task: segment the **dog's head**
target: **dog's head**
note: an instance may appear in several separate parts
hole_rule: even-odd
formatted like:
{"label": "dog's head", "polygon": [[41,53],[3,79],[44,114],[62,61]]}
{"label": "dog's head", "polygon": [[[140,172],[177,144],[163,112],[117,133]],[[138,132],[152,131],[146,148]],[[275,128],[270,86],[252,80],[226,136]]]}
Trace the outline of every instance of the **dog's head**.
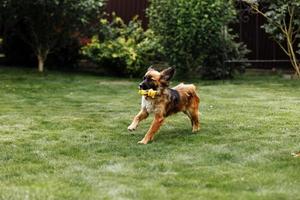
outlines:
{"label": "dog's head", "polygon": [[147,90],[151,89],[156,90],[160,87],[167,87],[169,84],[170,79],[174,76],[175,72],[175,69],[171,67],[167,68],[162,71],[161,72],[157,71],[151,67],[150,67],[146,73],[143,78],[143,81],[139,84],[139,88],[143,90]]}

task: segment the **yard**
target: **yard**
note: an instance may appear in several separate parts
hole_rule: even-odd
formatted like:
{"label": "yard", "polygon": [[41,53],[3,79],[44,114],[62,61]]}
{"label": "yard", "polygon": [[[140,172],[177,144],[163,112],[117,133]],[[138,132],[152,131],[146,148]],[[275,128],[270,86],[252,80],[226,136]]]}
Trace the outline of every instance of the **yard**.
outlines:
{"label": "yard", "polygon": [[140,97],[137,93],[138,80],[101,77],[97,76],[49,72],[42,75],[28,69],[0,68],[0,199],[6,200],[31,199],[176,199],[294,199],[300,199],[300,158],[293,158],[290,153],[300,151],[300,82],[295,80],[286,80],[276,76],[243,76],[231,81],[191,81],[197,84],[201,100],[200,112],[202,129],[198,134],[191,133],[190,123],[185,115],[179,114],[168,118],[156,136],[154,142],[147,145],[136,144],[144,135],[151,121],[151,116],[133,133],[127,131],[127,127],[140,108]]}

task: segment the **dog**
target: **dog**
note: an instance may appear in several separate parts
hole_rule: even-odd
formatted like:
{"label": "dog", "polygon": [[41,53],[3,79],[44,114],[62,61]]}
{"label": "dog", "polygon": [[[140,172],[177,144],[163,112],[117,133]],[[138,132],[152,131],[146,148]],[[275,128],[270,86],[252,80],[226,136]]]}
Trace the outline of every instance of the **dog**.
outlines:
{"label": "dog", "polygon": [[154,118],[152,123],[148,131],[142,140],[137,143],[142,144],[146,144],[154,139],[155,134],[163,123],[165,118],[175,113],[182,112],[190,118],[192,126],[192,132],[196,132],[200,129],[199,116],[199,107],[200,99],[197,94],[195,85],[191,84],[184,84],[182,83],[173,88],[169,88],[169,84],[170,80],[175,74],[175,70],[172,66],[160,72],[150,67],[144,76],[143,81],[139,84],[139,88],[142,93],[141,111],[135,116],[132,122],[128,127],[128,131],[134,131],[138,126],[140,122],[148,117],[150,113],[154,113]]}

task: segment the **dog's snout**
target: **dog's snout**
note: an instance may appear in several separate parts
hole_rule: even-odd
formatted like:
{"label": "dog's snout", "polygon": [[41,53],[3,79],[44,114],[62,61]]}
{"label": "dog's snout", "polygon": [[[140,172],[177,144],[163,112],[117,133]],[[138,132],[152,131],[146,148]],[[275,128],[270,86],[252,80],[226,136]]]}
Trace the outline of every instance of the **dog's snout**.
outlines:
{"label": "dog's snout", "polygon": [[139,89],[142,89],[142,83],[139,84]]}

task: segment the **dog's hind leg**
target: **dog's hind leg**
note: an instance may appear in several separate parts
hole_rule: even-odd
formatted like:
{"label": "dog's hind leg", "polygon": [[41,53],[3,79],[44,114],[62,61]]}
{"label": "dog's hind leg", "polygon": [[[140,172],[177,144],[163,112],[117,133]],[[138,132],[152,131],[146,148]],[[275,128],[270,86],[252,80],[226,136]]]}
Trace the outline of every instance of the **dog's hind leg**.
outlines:
{"label": "dog's hind leg", "polygon": [[198,110],[194,110],[194,112],[193,110],[191,114],[192,118],[191,116],[192,128],[192,132],[196,132],[200,129],[199,116],[199,112]]}
{"label": "dog's hind leg", "polygon": [[184,111],[184,113],[188,116],[191,121],[192,128],[192,132],[195,132],[199,130],[200,129],[199,120],[198,114],[197,112],[199,111],[191,110],[187,110],[189,111]]}
{"label": "dog's hind leg", "polygon": [[195,132],[199,130],[200,128],[199,117],[199,113],[198,109],[199,105],[199,99],[198,97],[194,97],[190,106],[184,113],[190,118],[192,126],[192,132]]}
{"label": "dog's hind leg", "polygon": [[147,118],[149,114],[146,110],[147,109],[142,108],[140,112],[135,116],[132,122],[128,127],[129,132],[130,131],[134,131],[137,127],[140,121],[141,121]]}
{"label": "dog's hind leg", "polygon": [[148,142],[153,140],[155,134],[158,130],[162,124],[164,120],[164,117],[161,115],[157,114],[154,119],[150,127],[150,128],[142,140],[137,143],[142,144],[147,144]]}

